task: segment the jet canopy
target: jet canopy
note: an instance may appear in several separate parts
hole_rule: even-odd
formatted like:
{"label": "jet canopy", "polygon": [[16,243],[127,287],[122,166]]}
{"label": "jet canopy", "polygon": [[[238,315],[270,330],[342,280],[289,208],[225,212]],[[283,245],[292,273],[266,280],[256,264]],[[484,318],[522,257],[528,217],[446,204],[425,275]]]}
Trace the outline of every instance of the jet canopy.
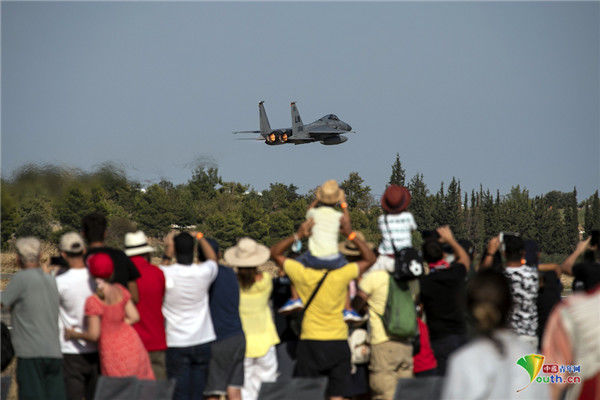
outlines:
{"label": "jet canopy", "polygon": [[326,120],[339,121],[339,119],[336,115],[332,114],[328,114],[320,119],[321,120]]}

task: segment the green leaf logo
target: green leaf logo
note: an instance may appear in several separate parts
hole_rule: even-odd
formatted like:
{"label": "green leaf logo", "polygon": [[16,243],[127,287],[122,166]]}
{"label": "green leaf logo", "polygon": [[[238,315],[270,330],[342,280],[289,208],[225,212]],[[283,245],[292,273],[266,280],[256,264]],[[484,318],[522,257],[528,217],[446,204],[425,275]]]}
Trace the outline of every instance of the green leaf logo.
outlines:
{"label": "green leaf logo", "polygon": [[517,365],[523,367],[528,373],[530,377],[530,382],[526,386],[516,391],[519,392],[523,390],[529,386],[535,379],[539,373],[542,368],[544,359],[544,355],[534,354],[530,354],[521,358],[517,361]]}

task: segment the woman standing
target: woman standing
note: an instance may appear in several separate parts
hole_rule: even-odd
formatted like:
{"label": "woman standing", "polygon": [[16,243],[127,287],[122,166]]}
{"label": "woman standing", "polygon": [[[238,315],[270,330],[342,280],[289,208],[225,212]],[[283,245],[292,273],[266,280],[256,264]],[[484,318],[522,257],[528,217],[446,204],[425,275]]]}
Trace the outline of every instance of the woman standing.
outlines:
{"label": "woman standing", "polygon": [[543,356],[535,354],[535,347],[508,329],[513,303],[509,280],[501,273],[489,269],[480,271],[469,282],[467,292],[467,307],[473,319],[479,337],[462,347],[451,355],[443,390],[442,399],[541,399],[549,398],[548,385],[532,384],[527,372],[522,365]]}
{"label": "woman standing", "polygon": [[81,339],[91,341],[98,341],[102,375],[115,377],[122,376],[135,376],[140,379],[155,380],[147,352],[138,335],[131,325],[139,321],[139,315],[129,293],[122,285],[109,283],[113,274],[114,268],[112,260],[108,254],[102,253],[96,253],[87,258],[89,272],[95,279],[97,287],[96,293],[87,298],[85,305],[85,313],[87,321],[87,328],[85,332],[80,332],[70,329],[65,330],[66,339]]}
{"label": "woman standing", "polygon": [[258,272],[257,267],[265,263],[270,257],[269,249],[249,238],[243,238],[238,241],[237,245],[224,251],[224,259],[228,264],[237,268],[238,279],[240,286],[240,315],[242,326],[246,339],[246,351],[244,363],[244,385],[242,389],[242,399],[247,400],[257,399],[262,382],[272,382],[276,380],[278,367],[275,346],[279,341],[269,304],[269,300],[272,290],[272,279],[268,272]]}

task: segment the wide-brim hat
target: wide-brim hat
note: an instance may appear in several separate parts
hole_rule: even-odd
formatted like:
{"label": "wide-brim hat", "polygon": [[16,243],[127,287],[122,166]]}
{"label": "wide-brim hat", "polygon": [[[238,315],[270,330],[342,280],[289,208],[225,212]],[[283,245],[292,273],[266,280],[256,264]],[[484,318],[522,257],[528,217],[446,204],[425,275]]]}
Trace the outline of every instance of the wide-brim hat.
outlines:
{"label": "wide-brim hat", "polygon": [[342,201],[343,197],[343,191],[335,180],[328,180],[319,187],[316,192],[316,197],[319,202],[326,204],[335,204]]}
{"label": "wide-brim hat", "polygon": [[[346,239],[338,245],[340,253],[346,256],[359,256],[360,252],[357,245],[353,241]],[[371,242],[366,242],[366,241],[364,235],[360,232],[356,231],[356,237],[361,240],[365,241],[368,247],[372,249],[376,246]]]}
{"label": "wide-brim hat", "polygon": [[405,211],[408,207],[411,201],[411,197],[410,193],[408,189],[402,186],[394,185],[389,185],[381,198],[381,205],[384,210],[389,213],[393,214],[397,214]]}
{"label": "wide-brim hat", "polygon": [[269,248],[248,237],[240,238],[236,245],[228,249],[224,253],[224,259],[227,264],[237,267],[255,267],[264,264],[270,257],[270,252]]}
{"label": "wide-brim hat", "polygon": [[143,254],[152,253],[156,250],[148,244],[147,238],[143,231],[136,231],[138,232],[128,233],[125,236],[125,251],[124,251],[127,256],[133,256]]}

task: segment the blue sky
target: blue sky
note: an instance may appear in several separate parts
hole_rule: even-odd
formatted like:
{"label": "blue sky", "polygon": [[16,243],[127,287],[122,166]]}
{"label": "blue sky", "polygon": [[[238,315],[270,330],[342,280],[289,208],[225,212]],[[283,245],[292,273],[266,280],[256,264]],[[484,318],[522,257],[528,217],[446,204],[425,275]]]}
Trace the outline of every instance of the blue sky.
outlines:
{"label": "blue sky", "polygon": [[[108,160],[122,166],[130,177],[148,183],[165,178],[175,182],[186,182],[194,165],[203,162],[218,166],[223,179],[243,182],[261,190],[273,182],[295,183],[304,193],[329,178],[343,180],[352,171],[358,171],[377,196],[382,192],[398,152],[409,178],[420,171],[432,192],[456,175],[466,190],[483,186],[506,194],[514,184],[527,187],[533,195],[578,187],[580,200],[600,187],[600,84],[599,75],[600,21],[599,2],[529,3],[224,3],[2,2],[2,176],[7,177],[26,162],[51,163],[90,169]],[[260,142],[234,140],[233,130],[258,129],[258,100],[264,100],[272,127],[290,127],[290,101],[296,101],[305,124],[333,112],[356,130],[343,145],[268,146]]]}

